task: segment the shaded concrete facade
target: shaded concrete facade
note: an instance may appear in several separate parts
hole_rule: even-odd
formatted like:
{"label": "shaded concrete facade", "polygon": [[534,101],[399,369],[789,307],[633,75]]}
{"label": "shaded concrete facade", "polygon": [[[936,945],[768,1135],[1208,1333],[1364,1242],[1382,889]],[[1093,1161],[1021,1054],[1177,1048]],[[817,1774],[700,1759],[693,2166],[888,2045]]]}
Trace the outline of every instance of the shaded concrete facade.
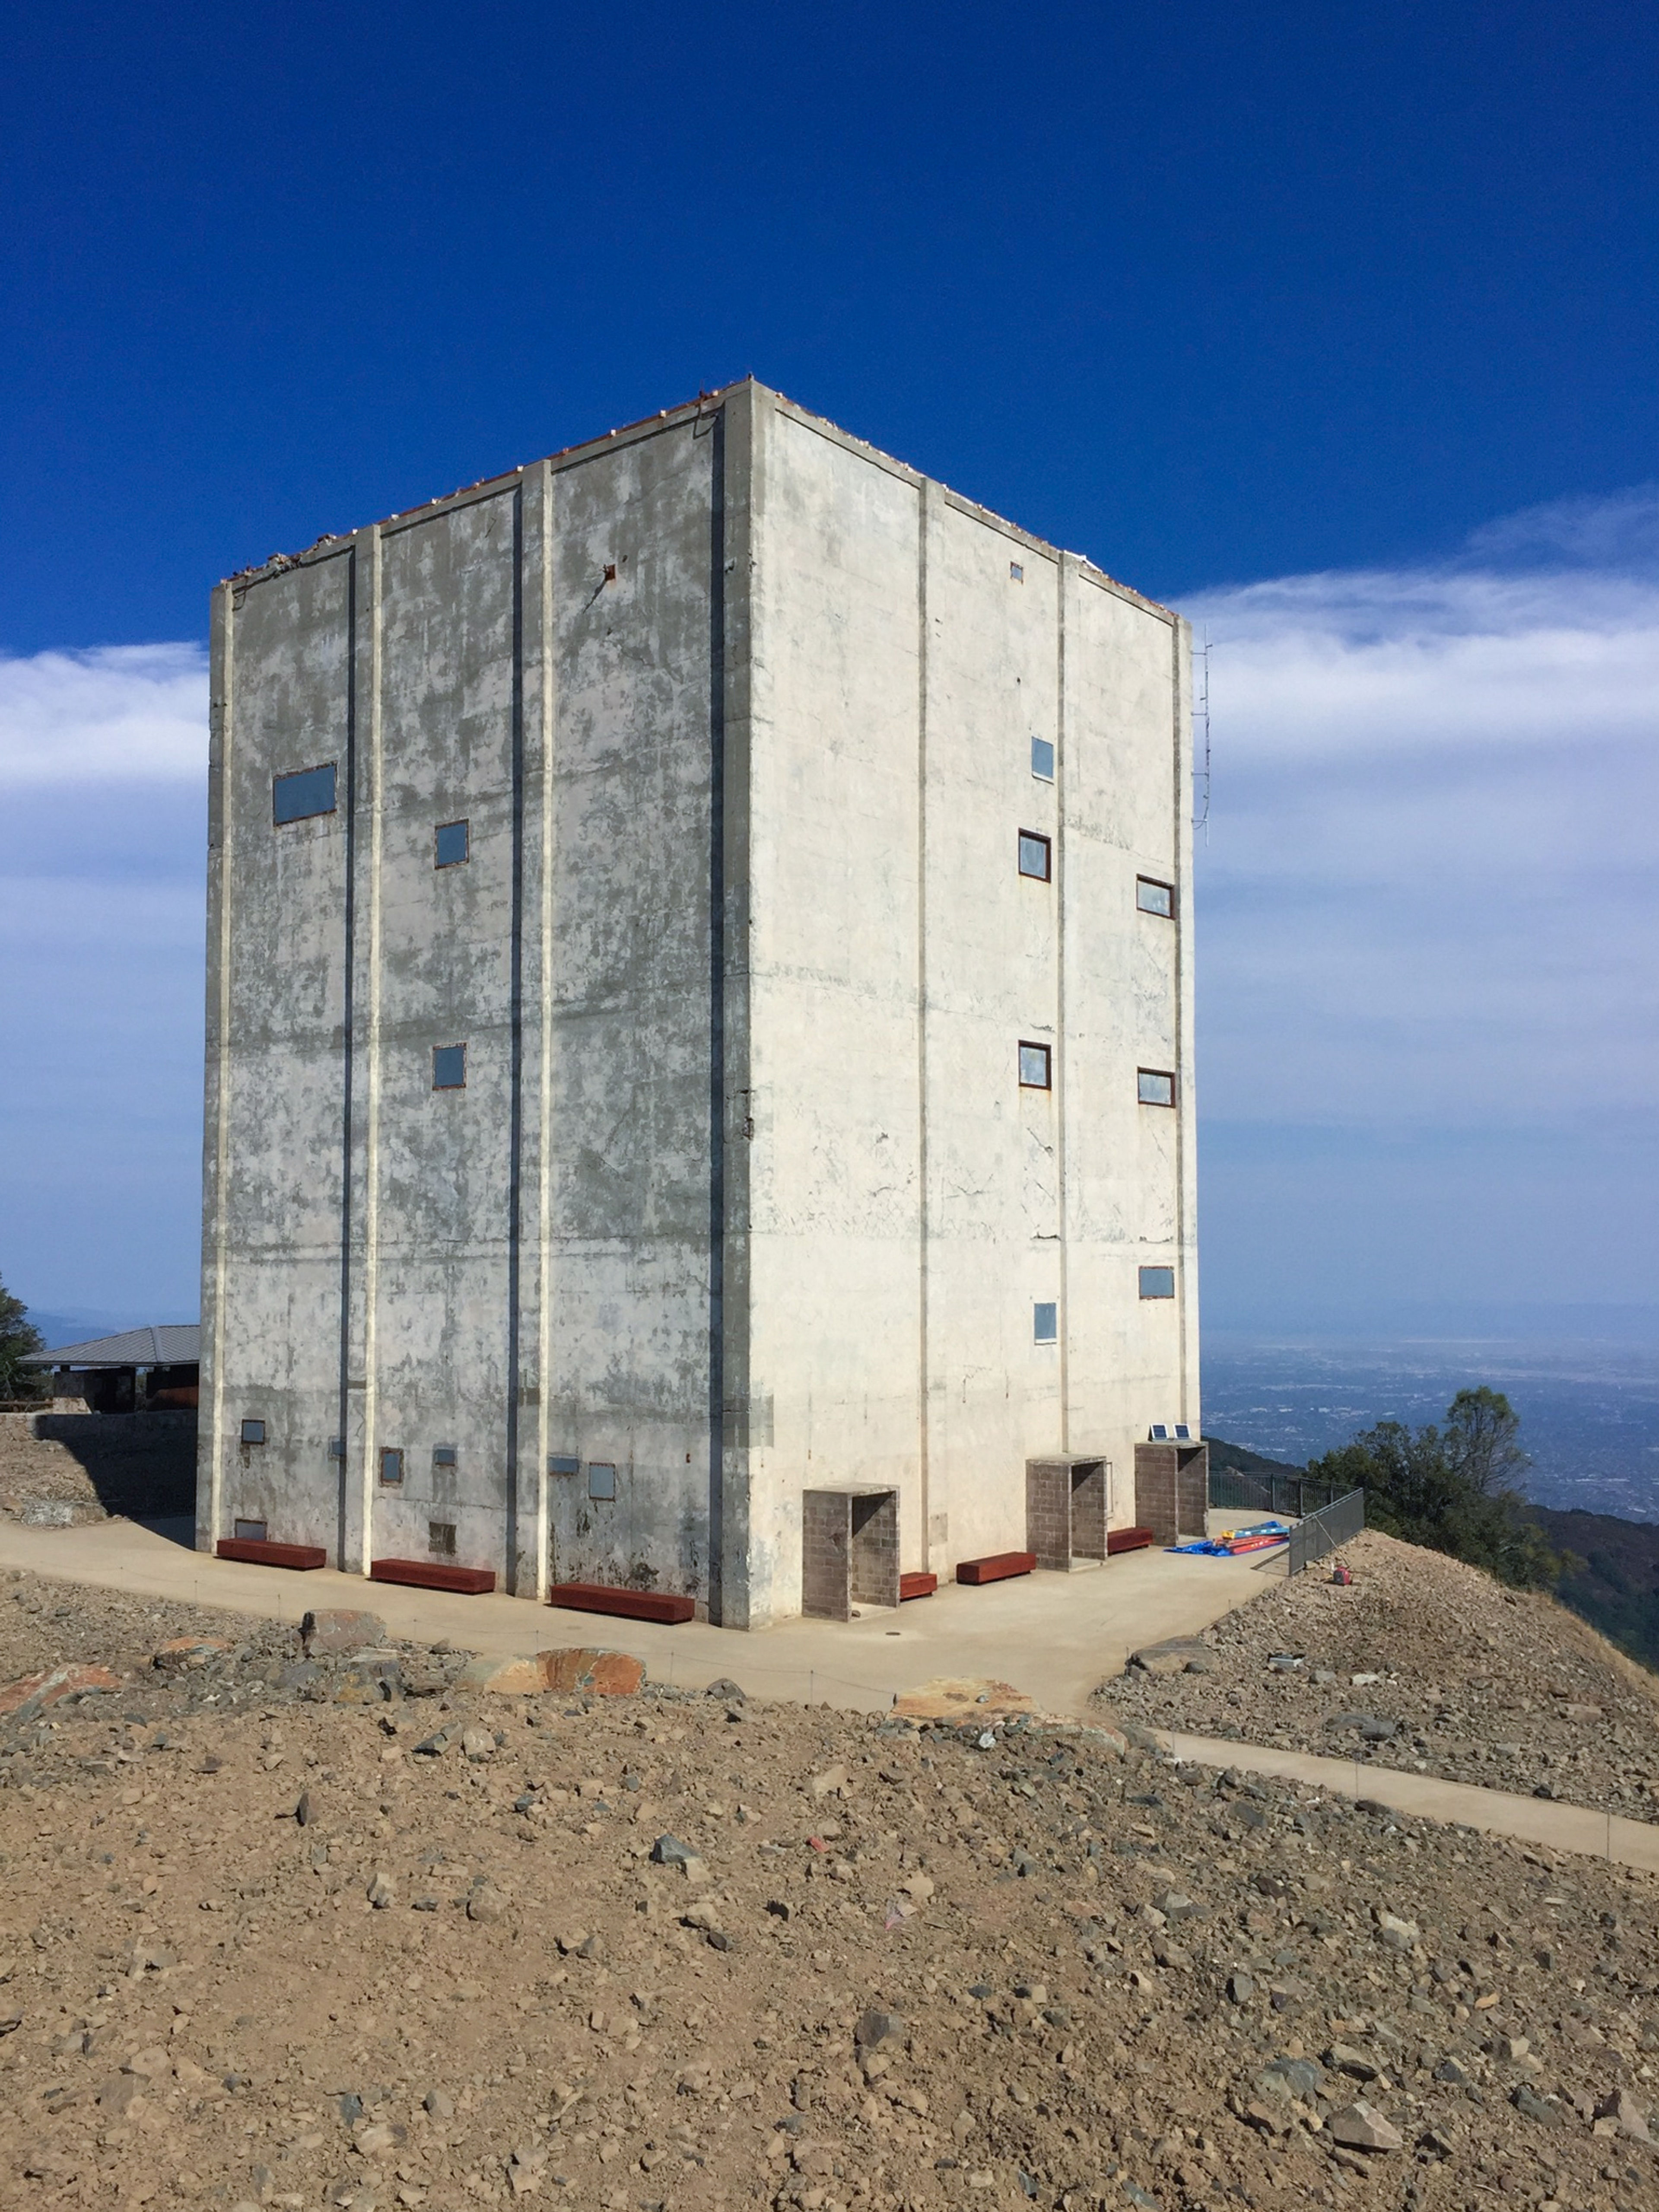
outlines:
{"label": "shaded concrete facade", "polygon": [[[1024,1544],[1028,1458],[1098,1455],[1114,1526],[1133,1518],[1134,1445],[1153,1422],[1198,1422],[1190,959],[1188,639],[1178,618],[749,381],[641,425],[231,580],[215,595],[199,1543],[252,1522],[356,1568],[382,1554],[453,1556],[532,1596],[556,1580],[633,1581],[692,1595],[714,1619],[741,1627],[800,1612],[804,1492],[892,1489],[905,1570]],[[332,804],[278,821],[293,789]]]}

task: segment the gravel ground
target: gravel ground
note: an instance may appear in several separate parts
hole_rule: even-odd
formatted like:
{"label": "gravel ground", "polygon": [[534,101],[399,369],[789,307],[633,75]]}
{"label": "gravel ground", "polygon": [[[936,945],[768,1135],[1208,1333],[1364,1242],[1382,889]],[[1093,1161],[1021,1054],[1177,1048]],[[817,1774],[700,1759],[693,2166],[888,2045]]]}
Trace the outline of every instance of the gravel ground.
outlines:
{"label": "gravel ground", "polygon": [[1327,1566],[1315,1567],[1206,1631],[1197,1670],[1157,1676],[1132,1665],[1098,1693],[1105,1708],[1145,1724],[1342,1757],[1573,1802],[1650,1821],[1659,1820],[1659,1682],[1550,1597],[1509,1592],[1480,1570],[1369,1530],[1343,1552],[1356,1579],[1349,1588],[1332,1583]]}
{"label": "gravel ground", "polygon": [[4,1651],[40,1670],[70,1654],[105,1671],[0,1695],[0,1838],[9,1908],[0,1958],[0,2203],[35,2205],[465,2209],[527,2197],[635,2212],[713,2212],[739,2205],[856,2212],[1338,2204],[1428,2212],[1521,2203],[1575,2212],[1651,2205],[1659,2173],[1646,2136],[1659,2060],[1659,1883],[1590,1860],[1563,1860],[1279,1785],[1177,1768],[1105,1731],[981,1713],[967,1729],[667,1691],[601,1699],[461,1692],[459,1653],[384,1646],[366,1619],[325,1656],[276,1626],[21,1583],[0,1595]]}

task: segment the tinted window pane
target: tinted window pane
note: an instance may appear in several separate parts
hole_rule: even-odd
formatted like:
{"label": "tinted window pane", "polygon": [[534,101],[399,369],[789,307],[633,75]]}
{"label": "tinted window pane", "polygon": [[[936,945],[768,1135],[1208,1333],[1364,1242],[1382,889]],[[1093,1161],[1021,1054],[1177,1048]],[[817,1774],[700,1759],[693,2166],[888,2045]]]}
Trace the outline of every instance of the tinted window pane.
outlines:
{"label": "tinted window pane", "polygon": [[1045,1045],[1022,1042],[1019,1047],[1019,1079],[1022,1087],[1050,1088],[1050,1049]]}
{"label": "tinted window pane", "polygon": [[1055,753],[1053,743],[1034,736],[1031,739],[1031,770],[1033,775],[1041,779],[1052,781],[1054,777]]}
{"label": "tinted window pane", "polygon": [[459,1044],[434,1048],[433,1054],[433,1088],[437,1089],[460,1088],[465,1085],[465,1045]]}
{"label": "tinted window pane", "polygon": [[460,821],[438,826],[435,832],[435,866],[441,868],[466,862],[470,856],[470,831],[468,821]]}
{"label": "tinted window pane", "polygon": [[1168,918],[1173,916],[1173,893],[1170,886],[1154,880],[1142,878],[1137,879],[1137,906],[1143,911]]}
{"label": "tinted window pane", "polygon": [[1170,1073],[1142,1069],[1138,1072],[1138,1096],[1140,1103],[1168,1107],[1174,1105],[1174,1079]]}
{"label": "tinted window pane", "polygon": [[404,1480],[403,1451],[399,1449],[387,1449],[381,1451],[380,1466],[380,1480],[383,1484],[399,1485]]}
{"label": "tinted window pane", "polygon": [[1034,1341],[1040,1344],[1057,1342],[1057,1303],[1039,1303],[1033,1304],[1034,1322],[1033,1327]]}
{"label": "tinted window pane", "polygon": [[1050,840],[1040,835],[1021,831],[1018,840],[1018,869],[1022,875],[1044,881],[1050,880]]}
{"label": "tinted window pane", "polygon": [[562,1455],[550,1455],[547,1464],[550,1475],[559,1476],[574,1476],[580,1472],[580,1462],[579,1457]]}
{"label": "tinted window pane", "polygon": [[1139,1295],[1142,1299],[1173,1298],[1175,1295],[1175,1272],[1172,1267],[1141,1267],[1139,1272]]}
{"label": "tinted window pane", "polygon": [[240,1427],[240,1441],[245,1444],[264,1444],[266,1441],[266,1425],[263,1419],[243,1419]]}
{"label": "tinted window pane", "polygon": [[251,1540],[263,1542],[268,1540],[268,1524],[264,1520],[239,1519],[234,1521],[234,1536],[240,1540]]}
{"label": "tinted window pane", "polygon": [[590,1463],[588,1469],[588,1491],[590,1498],[597,1500],[613,1500],[617,1493],[617,1469],[613,1463]]}
{"label": "tinted window pane", "polygon": [[304,818],[333,812],[336,809],[336,764],[330,763],[275,777],[273,796],[274,821],[278,825]]}

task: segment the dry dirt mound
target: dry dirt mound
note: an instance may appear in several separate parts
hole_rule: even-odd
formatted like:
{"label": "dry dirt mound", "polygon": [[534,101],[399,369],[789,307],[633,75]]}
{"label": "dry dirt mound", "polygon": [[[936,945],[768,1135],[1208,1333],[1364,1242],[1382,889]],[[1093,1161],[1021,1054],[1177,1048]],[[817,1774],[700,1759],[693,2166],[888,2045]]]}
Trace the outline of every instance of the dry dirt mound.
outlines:
{"label": "dry dirt mound", "polygon": [[[0,1830],[10,1935],[0,1988],[0,2203],[468,2209],[526,2197],[627,2212],[768,2205],[812,2212],[1302,2205],[1632,2207],[1653,2202],[1656,2159],[1645,2135],[1659,2042],[1656,1883],[1587,1860],[1564,1863],[1280,1786],[1196,1772],[1023,1714],[929,1726],[674,1692],[599,1700],[465,1694],[458,1656],[319,1638],[310,1656],[274,1625],[194,1620],[145,1606],[143,1626],[178,1632],[117,1689],[21,1701],[0,1725]],[[8,1642],[41,1670],[56,1653],[91,1661],[94,1626],[70,1620],[81,1594],[55,1589],[45,1619],[24,1583]]]}
{"label": "dry dirt mound", "polygon": [[1659,1683],[1551,1598],[1508,1591],[1480,1570],[1369,1530],[1343,1552],[1356,1577],[1350,1588],[1332,1583],[1326,1567],[1314,1568],[1206,1630],[1194,1670],[1158,1676],[1131,1668],[1099,1692],[1110,1709],[1143,1723],[1353,1759],[1659,1820]]}

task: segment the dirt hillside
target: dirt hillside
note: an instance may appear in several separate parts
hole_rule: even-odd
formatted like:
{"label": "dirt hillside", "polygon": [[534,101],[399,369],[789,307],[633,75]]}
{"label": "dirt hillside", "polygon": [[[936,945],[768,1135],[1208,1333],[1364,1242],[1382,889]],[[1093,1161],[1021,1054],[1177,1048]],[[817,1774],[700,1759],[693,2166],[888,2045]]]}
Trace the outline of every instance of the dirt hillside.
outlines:
{"label": "dirt hillside", "polygon": [[1481,1571],[1369,1530],[1342,1553],[1356,1579],[1349,1588],[1333,1583],[1327,1568],[1310,1570],[1206,1631],[1204,1657],[1186,1672],[1153,1675],[1133,1665],[1099,1692],[1104,1709],[1146,1724],[1341,1757],[1570,1802],[1648,1820],[1659,1820],[1659,1682],[1550,1597],[1509,1592]]}
{"label": "dirt hillside", "polygon": [[984,1706],[937,1727],[686,1692],[592,1698],[470,1690],[464,1654],[385,1645],[361,1617],[307,1652],[293,1631],[18,1581],[0,1588],[0,1650],[47,1673],[0,1696],[0,1830],[9,1931],[0,1967],[0,2200],[4,2205],[414,2208],[447,2212],[522,2198],[649,2212],[767,2205],[809,2212],[1304,2205],[1601,2208],[1652,2204],[1659,1988],[1655,1882],[1588,1861],[1560,1862],[1286,1788],[1176,1768],[1112,1736]]}

